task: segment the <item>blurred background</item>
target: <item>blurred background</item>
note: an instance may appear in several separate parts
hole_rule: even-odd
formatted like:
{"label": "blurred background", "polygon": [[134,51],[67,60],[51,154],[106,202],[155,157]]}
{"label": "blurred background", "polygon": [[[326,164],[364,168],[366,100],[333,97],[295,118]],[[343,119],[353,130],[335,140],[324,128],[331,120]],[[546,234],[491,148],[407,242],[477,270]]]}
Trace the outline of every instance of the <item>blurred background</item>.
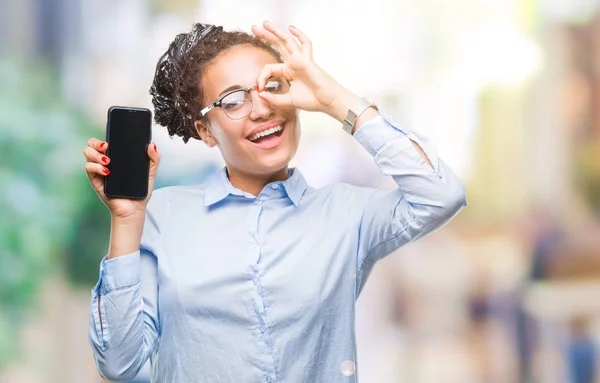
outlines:
{"label": "blurred background", "polygon": [[[420,132],[434,140],[443,159],[460,175],[467,187],[469,205],[450,225],[386,258],[376,267],[357,304],[358,375],[362,382],[460,383],[553,382],[582,383],[599,382],[600,311],[600,2],[596,0],[170,0],[0,0],[0,383],[103,382],[96,371],[87,337],[90,290],[97,280],[99,263],[107,249],[110,217],[85,178],[82,152],[89,137],[104,137],[107,109],[113,105],[152,107],[148,93],[157,59],[177,33],[188,32],[195,21],[218,23],[229,29],[248,30],[266,18],[281,26],[296,24],[313,39],[315,60],[345,86],[373,100],[404,128]],[[369,155],[330,118],[304,112],[302,143],[294,161],[314,188],[336,181],[387,188],[394,185],[380,175]],[[218,150],[168,137],[164,129],[155,125],[152,134],[163,156],[156,186],[201,183],[223,165]],[[149,382],[144,368],[135,381]]]}

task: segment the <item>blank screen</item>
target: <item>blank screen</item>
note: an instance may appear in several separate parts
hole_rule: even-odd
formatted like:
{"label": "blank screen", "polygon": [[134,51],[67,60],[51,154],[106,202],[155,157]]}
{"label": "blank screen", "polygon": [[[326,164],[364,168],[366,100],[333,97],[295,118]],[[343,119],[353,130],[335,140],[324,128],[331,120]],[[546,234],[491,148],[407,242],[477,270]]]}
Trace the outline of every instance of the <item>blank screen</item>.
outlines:
{"label": "blank screen", "polygon": [[107,155],[111,160],[108,166],[110,173],[106,179],[106,193],[112,196],[123,197],[144,198],[148,190],[148,177],[149,161],[147,153],[147,146],[150,142],[151,128],[151,114],[149,110],[112,109],[109,113],[109,121],[107,131],[108,150]]}

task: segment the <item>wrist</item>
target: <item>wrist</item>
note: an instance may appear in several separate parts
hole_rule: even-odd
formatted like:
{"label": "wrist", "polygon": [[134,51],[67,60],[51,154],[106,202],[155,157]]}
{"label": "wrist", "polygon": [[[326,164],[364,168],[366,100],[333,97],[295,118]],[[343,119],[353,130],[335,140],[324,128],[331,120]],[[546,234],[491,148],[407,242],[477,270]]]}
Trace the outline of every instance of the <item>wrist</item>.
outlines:
{"label": "wrist", "polygon": [[125,213],[119,213],[111,212],[111,222],[114,224],[121,224],[130,225],[134,223],[139,221],[143,222],[145,218],[145,213],[146,215],[145,209],[138,209]]}
{"label": "wrist", "polygon": [[[337,91],[333,102],[326,108],[325,113],[331,116],[339,122],[343,124],[350,110],[361,104],[361,97],[346,89],[339,85],[339,90]],[[355,113],[359,114],[354,124],[352,134],[363,124],[379,115],[377,108],[371,107],[361,111],[353,110]]]}
{"label": "wrist", "polygon": [[145,212],[140,214],[136,214],[130,215],[126,217],[112,217],[111,220],[112,227],[127,228],[132,228],[142,226],[144,222],[145,218]]}
{"label": "wrist", "polygon": [[144,224],[145,215],[135,215],[124,218],[113,218],[111,222],[111,229],[109,249],[108,258],[112,258],[132,253],[139,250]]}
{"label": "wrist", "polygon": [[346,89],[340,86],[340,88],[336,94],[333,101],[329,104],[324,112],[342,124],[349,110],[359,99],[357,95]]}

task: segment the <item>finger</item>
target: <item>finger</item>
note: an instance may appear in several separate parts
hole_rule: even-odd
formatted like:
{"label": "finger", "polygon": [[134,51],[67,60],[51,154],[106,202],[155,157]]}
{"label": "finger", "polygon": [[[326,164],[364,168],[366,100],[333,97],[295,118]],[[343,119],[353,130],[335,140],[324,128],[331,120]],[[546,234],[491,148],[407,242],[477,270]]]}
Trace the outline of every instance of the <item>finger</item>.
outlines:
{"label": "finger", "polygon": [[84,167],[87,174],[90,179],[95,175],[103,176],[107,176],[111,172],[107,168],[100,164],[92,162],[87,162]]}
{"label": "finger", "polygon": [[157,167],[160,160],[161,154],[157,151],[157,147],[155,143],[152,143],[148,145],[147,152],[151,162],[150,167],[151,165],[151,171],[153,167]]}
{"label": "finger", "polygon": [[149,184],[149,192],[151,193],[154,187],[154,183],[158,169],[159,164],[161,155],[157,150],[157,147],[155,143],[150,143],[147,148],[147,152],[150,159]]}
{"label": "finger", "polygon": [[291,34],[295,36],[301,44],[300,49],[301,49],[303,53],[307,54],[308,56],[312,58],[312,42],[302,31],[295,27],[290,25],[289,29]]}
{"label": "finger", "polygon": [[285,58],[289,57],[290,53],[283,42],[272,33],[262,27],[257,26],[253,25],[252,28],[253,33],[257,36],[276,46],[283,57]]}
{"label": "finger", "polygon": [[266,64],[261,71],[258,76],[257,81],[257,88],[259,92],[263,91],[267,80],[273,76],[284,77],[289,81],[293,81],[292,76],[288,73],[284,71],[284,64],[280,63],[275,64]]}
{"label": "finger", "polygon": [[95,138],[90,138],[88,141],[88,146],[92,148],[101,153],[105,153],[107,149],[108,146],[106,142],[104,141],[99,140]]}
{"label": "finger", "polygon": [[110,159],[106,156],[90,146],[89,146],[84,149],[83,153],[88,162],[93,162],[98,163],[103,165],[107,165],[110,161]]}
{"label": "finger", "polygon": [[263,24],[265,29],[275,35],[278,39],[282,41],[287,49],[291,53],[295,53],[300,51],[300,47],[298,43],[292,35],[283,31],[273,24],[267,21],[266,20]]}
{"label": "finger", "polygon": [[268,103],[272,106],[279,107],[293,106],[293,103],[289,94],[290,93],[284,94],[275,94],[267,92],[259,92],[259,96]]}

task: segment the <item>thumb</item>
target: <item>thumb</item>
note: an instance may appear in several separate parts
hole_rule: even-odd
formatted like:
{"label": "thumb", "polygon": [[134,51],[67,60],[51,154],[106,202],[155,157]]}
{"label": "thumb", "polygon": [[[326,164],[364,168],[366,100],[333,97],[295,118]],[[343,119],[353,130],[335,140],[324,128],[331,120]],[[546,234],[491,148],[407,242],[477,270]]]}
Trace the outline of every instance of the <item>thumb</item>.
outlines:
{"label": "thumb", "polygon": [[272,106],[280,107],[281,106],[293,106],[289,93],[283,94],[276,94],[264,91],[259,92],[259,97],[264,100]]}
{"label": "thumb", "polygon": [[150,172],[149,177],[151,182],[155,179],[159,164],[161,155],[160,154],[157,150],[157,147],[155,143],[152,143],[148,145],[148,147],[147,152],[150,159]]}

